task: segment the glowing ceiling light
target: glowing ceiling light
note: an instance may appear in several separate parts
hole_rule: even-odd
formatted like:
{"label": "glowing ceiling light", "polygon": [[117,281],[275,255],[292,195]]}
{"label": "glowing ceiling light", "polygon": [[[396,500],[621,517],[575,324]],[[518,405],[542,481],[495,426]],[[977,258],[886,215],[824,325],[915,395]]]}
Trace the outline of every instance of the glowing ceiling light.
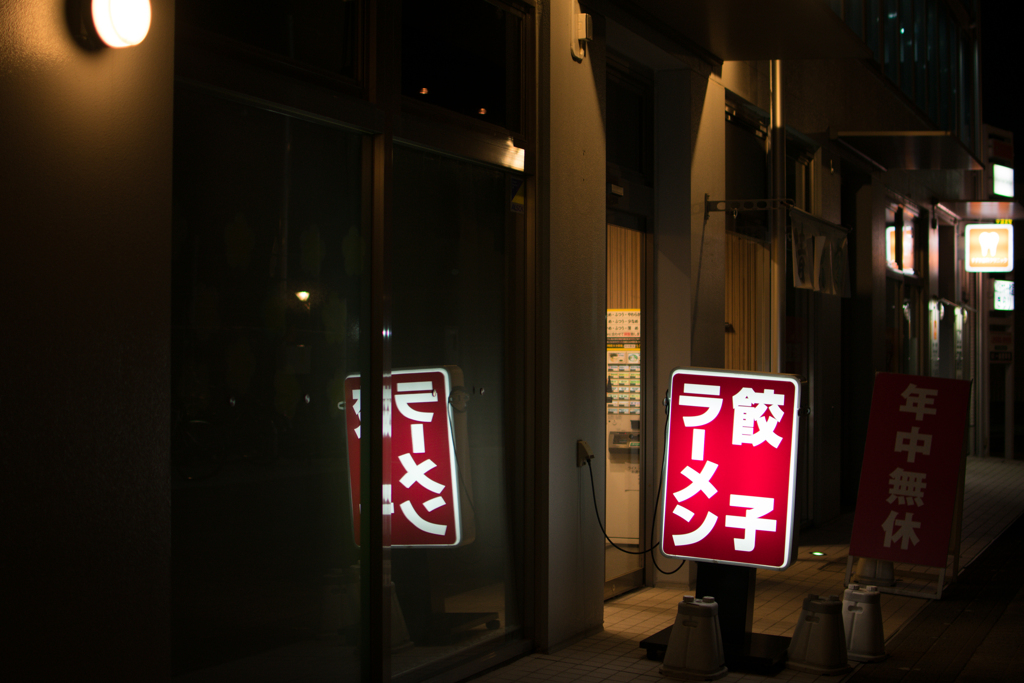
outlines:
{"label": "glowing ceiling light", "polygon": [[107,45],[114,48],[120,48],[137,45],[147,36],[151,21],[151,8],[149,0],[92,0],[92,13],[94,25],[101,40]]}

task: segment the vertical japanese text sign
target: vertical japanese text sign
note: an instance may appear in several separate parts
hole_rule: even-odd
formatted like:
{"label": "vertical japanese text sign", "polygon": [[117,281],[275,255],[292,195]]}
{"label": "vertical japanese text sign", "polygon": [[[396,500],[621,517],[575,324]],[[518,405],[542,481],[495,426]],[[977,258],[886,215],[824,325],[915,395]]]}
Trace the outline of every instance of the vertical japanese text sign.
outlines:
{"label": "vertical japanese text sign", "polygon": [[792,563],[791,554],[796,471],[799,383],[793,376],[700,369],[676,369],[671,376],[665,462],[665,493],[662,501],[663,527],[661,546],[667,556],[738,565],[783,569]]}
{"label": "vertical japanese text sign", "polygon": [[[463,543],[459,482],[450,404],[451,384],[448,370],[444,368],[393,370],[391,408],[392,483],[384,489],[384,515],[391,515],[391,546],[456,546]],[[355,540],[360,543],[360,410],[360,380],[357,375],[345,379],[346,427]]]}
{"label": "vertical japanese text sign", "polygon": [[850,555],[935,567],[946,567],[970,394],[970,381],[881,373],[877,373],[875,381],[850,548]]}

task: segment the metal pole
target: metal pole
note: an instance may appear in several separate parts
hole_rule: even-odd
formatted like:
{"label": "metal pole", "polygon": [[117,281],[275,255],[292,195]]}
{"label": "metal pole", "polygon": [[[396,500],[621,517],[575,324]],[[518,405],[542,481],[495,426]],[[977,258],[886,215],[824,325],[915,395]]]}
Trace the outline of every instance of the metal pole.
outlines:
{"label": "metal pole", "polygon": [[[786,300],[786,236],[787,208],[780,205],[774,210],[771,249],[771,371],[782,372],[785,346]],[[771,60],[771,135],[770,139],[772,168],[771,182],[773,199],[782,200],[786,198],[786,140],[782,101],[782,60]]]}

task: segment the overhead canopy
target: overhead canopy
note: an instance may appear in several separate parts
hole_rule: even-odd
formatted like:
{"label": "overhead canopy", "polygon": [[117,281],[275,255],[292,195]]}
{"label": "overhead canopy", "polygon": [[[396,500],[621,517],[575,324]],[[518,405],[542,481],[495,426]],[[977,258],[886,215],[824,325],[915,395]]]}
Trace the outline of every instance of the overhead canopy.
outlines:
{"label": "overhead canopy", "polygon": [[837,134],[838,139],[871,161],[887,170],[982,170],[982,166],[957,137],[946,131],[844,131]]}
{"label": "overhead canopy", "polygon": [[615,4],[639,19],[662,26],[669,32],[680,35],[721,60],[820,59],[867,58],[871,56],[870,50],[830,8],[825,0],[703,0],[632,0],[627,3],[611,0]]}
{"label": "overhead canopy", "polygon": [[983,221],[1003,219],[1011,220],[1024,219],[1024,207],[1015,201],[944,201],[939,205],[963,220],[978,220]]}

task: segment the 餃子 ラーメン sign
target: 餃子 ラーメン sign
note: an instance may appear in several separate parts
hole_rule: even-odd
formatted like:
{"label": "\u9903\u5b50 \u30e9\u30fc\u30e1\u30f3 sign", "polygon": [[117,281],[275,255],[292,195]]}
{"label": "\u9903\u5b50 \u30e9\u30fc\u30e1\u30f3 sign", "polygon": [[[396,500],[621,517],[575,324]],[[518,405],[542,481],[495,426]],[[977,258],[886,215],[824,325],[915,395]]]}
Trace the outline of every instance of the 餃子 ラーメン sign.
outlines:
{"label": "\u9903\u5b50 \u30e9\u30fc\u30e1\u30f3 sign", "polygon": [[661,506],[663,516],[662,551],[666,556],[728,564],[781,569],[791,565],[800,385],[794,376],[762,373],[746,373],[707,369],[676,369],[671,376],[665,464],[665,488]]}

